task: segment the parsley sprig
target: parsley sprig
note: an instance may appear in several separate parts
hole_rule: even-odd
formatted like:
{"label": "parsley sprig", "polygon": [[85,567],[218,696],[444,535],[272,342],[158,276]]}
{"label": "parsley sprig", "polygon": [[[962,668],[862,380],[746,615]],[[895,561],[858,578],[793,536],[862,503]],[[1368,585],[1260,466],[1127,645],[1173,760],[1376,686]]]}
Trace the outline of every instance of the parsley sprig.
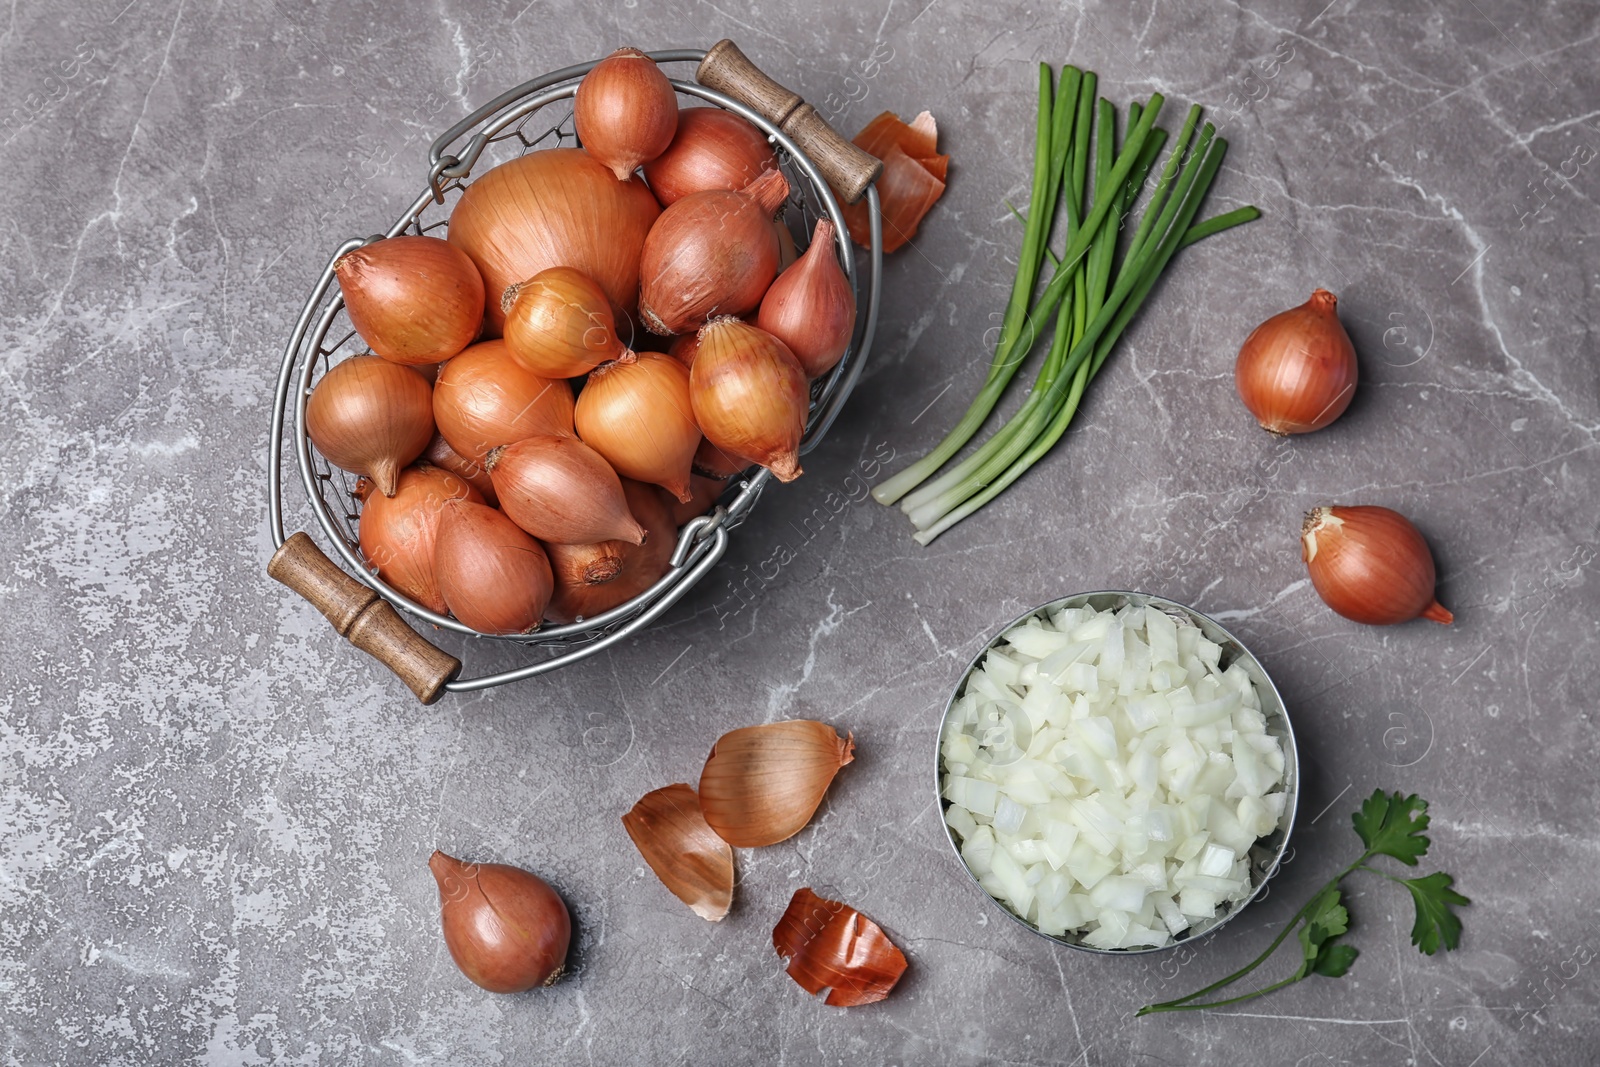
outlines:
{"label": "parsley sprig", "polygon": [[[1458,947],[1462,922],[1452,909],[1469,904],[1469,900],[1453,888],[1453,876],[1440,872],[1414,878],[1398,877],[1368,862],[1383,855],[1413,868],[1429,849],[1427,802],[1417,796],[1376,790],[1352,816],[1352,823],[1366,850],[1313,895],[1261,955],[1240,970],[1185,997],[1143,1007],[1136,1015],[1215,1008],[1259,997],[1312,976],[1343,977],[1358,956],[1358,949],[1339,940],[1349,929],[1349,914],[1342,900],[1341,883],[1356,871],[1367,871],[1407,888],[1416,906],[1410,941],[1427,955]],[[1291,932],[1297,930],[1301,956],[1299,966],[1288,977],[1258,990],[1230,998],[1205,1001],[1201,999],[1242,979],[1273,955]]]}

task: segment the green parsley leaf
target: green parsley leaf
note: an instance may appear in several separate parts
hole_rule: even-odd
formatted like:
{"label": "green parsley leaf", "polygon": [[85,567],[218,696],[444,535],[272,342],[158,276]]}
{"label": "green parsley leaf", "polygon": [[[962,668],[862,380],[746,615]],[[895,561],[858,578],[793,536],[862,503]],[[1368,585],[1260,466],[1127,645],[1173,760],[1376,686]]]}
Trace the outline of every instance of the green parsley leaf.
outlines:
{"label": "green parsley leaf", "polygon": [[1387,855],[1407,865],[1415,866],[1419,858],[1427,852],[1431,841],[1422,832],[1428,828],[1427,802],[1415,795],[1403,796],[1398,792],[1386,795],[1381,789],[1375,791],[1352,816],[1352,824],[1371,854]]}
{"label": "green parsley leaf", "polygon": [[1332,940],[1348,930],[1348,911],[1342,904],[1340,890],[1336,884],[1327,888],[1316,897],[1306,912],[1298,936],[1302,951],[1302,963],[1296,975],[1302,978],[1316,970],[1321,959]]}
{"label": "green parsley leaf", "polygon": [[1401,880],[1413,897],[1417,915],[1411,933],[1411,940],[1424,954],[1433,955],[1442,945],[1447,951],[1458,947],[1462,926],[1459,918],[1451,911],[1452,906],[1464,906],[1470,903],[1468,898],[1452,889],[1453,879],[1448,873],[1438,872],[1425,877]]}
{"label": "green parsley leaf", "polygon": [[1335,978],[1344,976],[1359,954],[1354,947],[1339,942],[1324,945],[1313,968],[1315,974],[1326,977]]}

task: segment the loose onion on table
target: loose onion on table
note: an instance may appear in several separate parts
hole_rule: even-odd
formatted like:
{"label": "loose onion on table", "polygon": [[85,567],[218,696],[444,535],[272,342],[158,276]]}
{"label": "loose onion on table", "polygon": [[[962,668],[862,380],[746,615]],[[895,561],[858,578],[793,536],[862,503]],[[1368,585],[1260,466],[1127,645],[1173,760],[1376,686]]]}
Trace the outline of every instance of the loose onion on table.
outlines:
{"label": "loose onion on table", "polygon": [[450,215],[448,239],[472,257],[485,281],[488,326],[497,335],[505,319],[501,300],[506,289],[552,266],[568,266],[596,281],[617,309],[631,309],[638,296],[640,255],[645,239],[661,209],[643,182],[635,178],[619,182],[606,167],[580,148],[552,148],[529,153],[495,167],[470,183]]}
{"label": "loose onion on table", "polygon": [[1453,623],[1453,614],[1436,600],[1436,566],[1424,537],[1408,519],[1393,510],[1376,506],[1317,507],[1306,514],[1302,528],[1302,556],[1318,595],[1338,614],[1358,622],[1374,625],[1390,625],[1421,617],[1443,624]]}
{"label": "loose onion on table", "polygon": [[676,525],[671,518],[670,499],[659,487],[623,478],[621,487],[630,513],[647,532],[642,545],[622,540],[611,540],[595,544],[564,545],[549,542],[546,546],[555,576],[555,589],[545,615],[553,622],[564,623],[593,618],[639,595],[666,574],[676,543]]}
{"label": "loose onion on table", "polygon": [[379,240],[348,253],[336,260],[335,270],[350,322],[374,353],[393,362],[411,365],[435,364],[451,358],[472,342],[481,328],[485,297],[484,282],[471,258],[444,239],[429,236],[403,235]]}
{"label": "loose onion on table", "polygon": [[574,127],[579,140],[590,154],[613,171],[617,179],[625,182],[641,164],[659,157],[672,142],[680,120],[675,90],[657,64],[637,48],[622,47],[598,63],[584,77],[577,88],[574,106]]}
{"label": "loose onion on table", "polygon": [[777,158],[763,133],[744,118],[718,107],[701,107],[679,110],[676,133],[666,150],[642,167],[646,180],[662,207],[668,207],[685,196],[698,192],[742,189],[765,171],[777,169]]}
{"label": "loose onion on table", "polygon": [[552,571],[542,546],[502,513],[483,504],[463,499],[447,501],[441,509],[434,562],[440,592],[451,613],[462,623],[484,634],[521,634],[538,628],[552,591]]}
{"label": "loose onion on table", "polygon": [[707,440],[728,456],[747,456],[771,470],[783,482],[799,477],[798,449],[809,409],[809,393],[804,369],[784,344],[764,330],[731,317],[715,319],[702,329],[690,379],[693,413]]}
{"label": "loose onion on table", "polygon": [[1304,304],[1273,316],[1252,330],[1236,358],[1235,377],[1238,394],[1264,430],[1280,435],[1312,432],[1333,423],[1349,406],[1357,384],[1358,366],[1353,345],[1338,316],[1336,295],[1319,287]]}
{"label": "loose onion on table", "polygon": [[566,381],[536,375],[516,359],[505,341],[498,339],[475,344],[443,366],[433,390],[433,415],[439,431],[456,453],[481,465],[491,449],[539,434],[574,436],[575,399]]}
{"label": "loose onion on table", "polygon": [[333,365],[312,390],[306,406],[306,432],[317,449],[331,464],[349,472],[369,476],[383,495],[394,496],[399,470],[417,458],[428,445],[434,433],[431,386],[416,370],[373,356],[356,356]]}
{"label": "loose onion on table", "polygon": [[1268,731],[1255,685],[1241,664],[1221,665],[1222,650],[1186,619],[1131,605],[1115,612],[1073,607],[1030,619],[1010,630],[969,677],[947,720],[941,744],[945,820],[959,840],[963,860],[989,894],[1047,935],[1081,932],[1085,944],[1104,949],[1163,946],[1197,922],[1214,917],[1251,893],[1249,849],[1276,828],[1285,808],[1284,753],[1280,740]]}
{"label": "loose onion on table", "polygon": [[633,358],[618,336],[613,309],[604,289],[580,271],[561,266],[549,268],[507,289],[501,302],[507,315],[503,328],[504,340],[512,354],[530,371],[548,378],[566,378],[582,376],[606,361]]}
{"label": "loose onion on table", "polygon": [[690,371],[670,356],[645,351],[632,360],[606,362],[591,372],[577,401],[575,419],[579,437],[607,459],[620,475],[661,486],[683,503],[690,499],[690,464],[703,438],[690,402]]}
{"label": "loose onion on table", "polygon": [[644,543],[646,531],[630,514],[619,477],[600,455],[574,436],[537,435],[491,450],[486,461],[504,512],[525,531],[546,543],[583,544],[616,538],[636,545]]}
{"label": "loose onion on table", "polygon": [[832,222],[819,218],[806,252],[774,281],[763,298],[754,323],[783,342],[800,363],[808,378],[817,378],[837,364],[847,350],[854,332],[856,313],[854,292],[838,261]]}
{"label": "loose onion on table", "polygon": [[639,311],[647,329],[660,334],[681,334],[698,328],[715,315],[741,315],[755,308],[775,277],[779,259],[779,242],[772,225],[773,215],[789,193],[788,183],[780,171],[767,171],[741,191],[704,191],[686,196],[661,213],[644,242],[639,268]]}
{"label": "loose onion on table", "polygon": [[435,549],[442,513],[447,502],[457,499],[481,504],[483,498],[464,478],[430,464],[420,463],[401,470],[393,497],[377,493],[366,494],[359,518],[358,535],[362,556],[377,569],[379,577],[396,591],[435,613],[444,614],[447,610],[435,567]]}
{"label": "loose onion on table", "polygon": [[562,975],[571,937],[571,917],[561,898],[541,877],[509,865],[466,863],[435,850],[428,862],[439,888],[443,936],[454,962],[472,982],[493,993],[516,993],[552,984]]}

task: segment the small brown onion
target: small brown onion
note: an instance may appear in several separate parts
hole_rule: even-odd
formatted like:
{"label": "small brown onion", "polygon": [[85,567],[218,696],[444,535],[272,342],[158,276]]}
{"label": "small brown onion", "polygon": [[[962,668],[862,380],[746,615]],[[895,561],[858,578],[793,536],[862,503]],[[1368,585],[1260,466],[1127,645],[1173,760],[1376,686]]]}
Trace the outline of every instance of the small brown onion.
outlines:
{"label": "small brown onion", "polygon": [[702,107],[679,110],[676,133],[667,149],[643,167],[645,178],[658,201],[665,207],[690,194],[707,191],[742,189],[765,171],[777,168],[777,158],[765,135],[742,117],[718,107]]}
{"label": "small brown onion", "polygon": [[586,150],[614,173],[618,180],[627,180],[641,164],[659,157],[671,143],[678,126],[679,116],[675,90],[655,62],[638,49],[623,46],[593,67],[579,83],[574,104],[575,132]]}
{"label": "small brown onion", "polygon": [[774,281],[763,298],[755,323],[785,343],[810,378],[818,378],[838,363],[850,344],[855,328],[856,310],[853,289],[838,262],[834,239],[834,228],[828,219],[818,219],[806,253]]}
{"label": "small brown onion", "polygon": [[528,632],[538,627],[552,591],[552,570],[540,545],[501,512],[480,503],[454,499],[444,505],[440,518],[435,563],[439,587],[450,612],[461,622],[484,634],[515,634]]}
{"label": "small brown onion", "polygon": [[675,504],[672,510],[672,518],[675,525],[681,527],[693,519],[708,513],[724,491],[727,484],[725,479],[710,478],[695,473],[691,478],[691,496],[689,500]]}
{"label": "small brown onion", "polygon": [[495,507],[497,503],[491,479],[486,468],[479,462],[465,457],[456,452],[441,434],[436,434],[421,457],[429,463],[457,475],[469,483],[482,497],[485,503]]}
{"label": "small brown onion", "polygon": [[1451,624],[1454,615],[1436,601],[1436,567],[1425,539],[1412,523],[1394,510],[1376,506],[1319,507],[1307,513],[1302,528],[1302,557],[1318,595],[1338,614],[1363,624],[1382,625],[1401,623],[1420,616],[1442,624]]}
{"label": "small brown onion", "polygon": [[377,355],[397,363],[412,365],[437,364],[457,354],[477,336],[482,324],[485,286],[476,266],[464,252],[442,239],[430,236],[404,235],[376,241],[340,257],[334,266],[350,320],[359,335]]}
{"label": "small brown onion", "polygon": [[466,480],[451,472],[424,462],[401,470],[394,495],[366,494],[359,521],[359,542],[363,557],[377,568],[379,577],[396,591],[439,615],[447,610],[435,569],[435,546],[444,505],[455,498],[480,504],[483,498]]}
{"label": "small brown onion", "polygon": [[503,510],[517,525],[544,542],[582,544],[614,539],[642,545],[646,530],[630,513],[619,478],[601,455],[575,437],[537,435],[492,450],[486,460]]}
{"label": "small brown onion", "polygon": [[434,433],[431,387],[418,372],[375,356],[356,356],[333,365],[313,389],[306,406],[306,430],[314,445],[330,463],[352,473],[368,475],[385,496],[394,496],[398,471],[418,457],[427,446]]}
{"label": "small brown onion", "polygon": [[1337,296],[1319,287],[1304,304],[1273,316],[1255,328],[1241,347],[1235,367],[1236,386],[1242,401],[1265,430],[1280,435],[1313,432],[1332,423],[1345,411],[1353,397],[1358,377],[1358,364],[1352,343],[1337,314]]}
{"label": "small brown onion", "polygon": [[569,267],[552,267],[506,290],[503,305],[506,312],[503,337],[512,354],[529,370],[548,378],[568,378],[583,375],[605,361],[628,358],[629,353],[618,338],[612,307],[604,291],[583,273]]}
{"label": "small brown onion", "polygon": [[[621,570],[605,583],[573,582],[562,577],[563,566],[557,565],[555,590],[546,612],[547,619],[561,623],[571,623],[580,618],[593,618],[631,599],[646,590],[667,573],[676,543],[676,528],[670,512],[670,499],[660,488],[625,478],[622,483],[629,510],[649,533],[642,545],[610,540],[602,546],[584,546],[621,557]],[[554,560],[560,551],[554,544],[546,546]]]}
{"label": "small brown onion", "polygon": [[493,448],[537,434],[573,435],[575,402],[570,387],[565,381],[538,376],[514,358],[505,341],[496,339],[472,346],[444,366],[433,392],[433,414],[439,430],[457,454],[480,463]]}
{"label": "small brown onion", "polygon": [[450,214],[448,240],[464,250],[477,265],[485,283],[487,324],[491,336],[499,334],[504,318],[501,299],[506,288],[553,266],[564,265],[581,271],[599,285],[617,309],[631,309],[638,297],[640,253],[646,235],[661,210],[642,180],[619,181],[587,152],[576,148],[553,148],[530,152],[495,167],[472,180]]}
{"label": "small brown onion", "polygon": [[472,982],[493,993],[515,993],[553,984],[563,972],[571,937],[571,917],[563,900],[545,881],[530,872],[502,864],[468,864],[436,850],[429,859],[429,867],[439,886],[443,936],[454,962]]}
{"label": "small brown onion", "polygon": [[590,374],[577,401],[575,419],[579,437],[602,455],[620,475],[663,487],[681,501],[689,499],[690,464],[703,437],[692,412],[689,394],[690,370],[668,356],[649,352],[639,353],[634,361],[604,363]]}
{"label": "small brown onion", "polygon": [[758,464],[754,460],[720,448],[708,440],[703,440],[692,462],[692,469],[695,475],[720,480],[725,480]]}
{"label": "small brown onion", "polygon": [[677,334],[696,329],[714,315],[740,315],[755,308],[776,274],[779,255],[778,239],[771,223],[773,215],[788,194],[788,183],[779,170],[766,172],[741,191],[707,191],[688,195],[665,210],[650,230],[641,253],[639,311],[647,328],[659,334]]}
{"label": "small brown onion", "polygon": [[810,403],[805,372],[784,343],[763,330],[731,317],[713,320],[700,332],[700,347],[691,371],[691,397],[694,414],[707,440],[727,453],[750,457],[787,483],[800,475],[798,449]]}

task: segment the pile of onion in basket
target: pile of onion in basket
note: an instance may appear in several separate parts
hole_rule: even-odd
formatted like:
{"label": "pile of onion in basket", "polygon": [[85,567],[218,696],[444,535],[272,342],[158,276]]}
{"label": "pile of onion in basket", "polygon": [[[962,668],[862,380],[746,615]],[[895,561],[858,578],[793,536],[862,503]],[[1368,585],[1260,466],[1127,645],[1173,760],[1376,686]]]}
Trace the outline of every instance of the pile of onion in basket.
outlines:
{"label": "pile of onion in basket", "polygon": [[820,220],[802,257],[777,213],[790,191],[764,135],[744,119],[718,108],[678,109],[675,92],[653,61],[625,47],[592,68],[577,90],[573,120],[583,147],[538,150],[491,169],[467,187],[449,219],[448,239],[405,235],[375,242],[341,257],[335,267],[351,323],[372,352],[331,366],[307,400],[306,427],[313,444],[333,465],[361,475],[359,545],[382,579],[414,602],[485,633],[512,634],[595,616],[636,596],[666,573],[679,526],[706,511],[733,474],[759,463],[785,482],[801,474],[797,453],[809,406],[809,381],[833,368],[848,347],[855,324],[854,295],[835,255],[833,227]]}

